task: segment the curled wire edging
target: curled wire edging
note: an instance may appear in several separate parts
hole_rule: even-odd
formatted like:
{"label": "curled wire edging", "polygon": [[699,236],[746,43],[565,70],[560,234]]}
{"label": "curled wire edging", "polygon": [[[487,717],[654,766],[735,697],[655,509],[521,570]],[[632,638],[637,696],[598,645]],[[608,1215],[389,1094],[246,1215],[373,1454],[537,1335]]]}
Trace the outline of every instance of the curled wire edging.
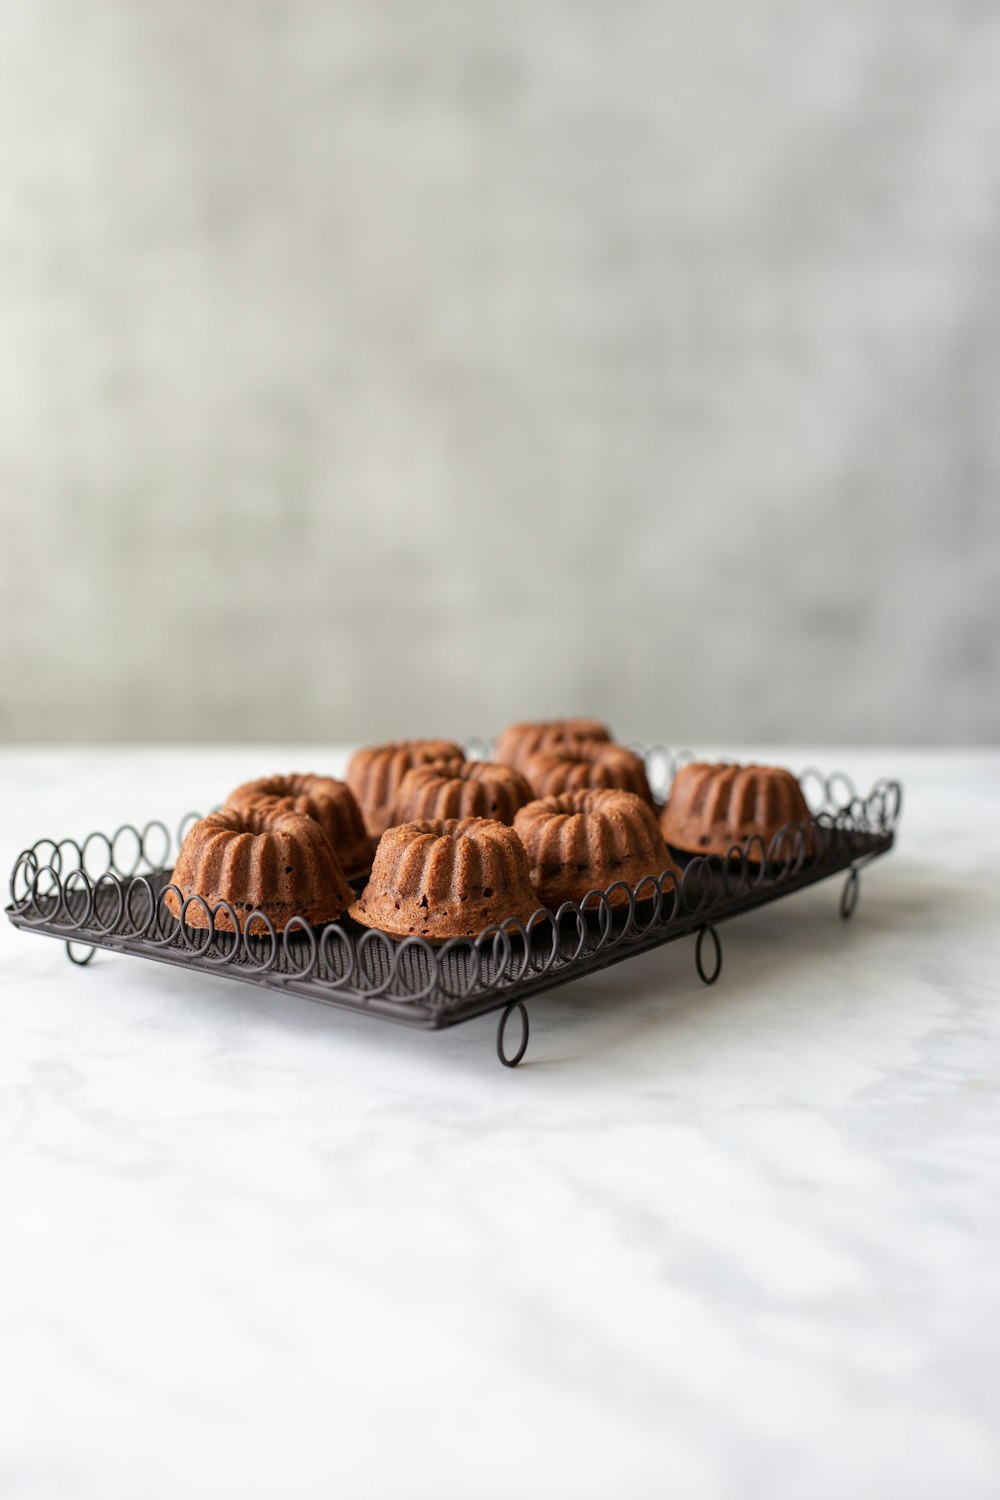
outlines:
{"label": "curled wire edging", "polygon": [[[837,812],[845,802],[849,802],[856,796],[856,789],[851,778],[842,772],[836,771],[826,774],[814,767],[806,767],[797,778],[807,803],[814,815],[824,811]],[[818,785],[819,797],[810,794],[810,789],[814,784]]]}
{"label": "curled wire edging", "polygon": [[[211,915],[213,923],[215,943],[220,956],[215,958],[207,949],[202,955],[205,960],[221,968],[233,962],[239,955],[243,946],[243,937],[236,912],[228,901],[221,899],[212,909]],[[220,927],[217,920],[219,911],[226,911],[232,926],[232,932]],[[228,948],[224,945],[232,939],[231,944]]]}
{"label": "curled wire edging", "polygon": [[[178,944],[190,953],[198,951],[189,936],[189,927],[185,920],[190,901],[176,884],[168,883],[155,895],[152,917],[144,934],[145,940],[159,948]],[[169,931],[164,931],[163,918],[164,911],[172,924]],[[200,905],[208,912],[207,902],[199,896]],[[168,899],[171,895],[175,898],[173,904]],[[211,928],[214,932],[214,920]]]}
{"label": "curled wire edging", "polygon": [[[277,933],[272,920],[267,913],[259,909],[255,909],[245,916],[242,933],[244,956],[250,966],[258,973],[266,973],[271,971],[277,959],[278,947]],[[269,943],[267,959],[262,962],[250,944],[263,942],[263,935],[250,930],[256,922],[264,925]]]}
{"label": "curled wire edging", "polygon": [[[378,950],[384,955],[385,977],[359,988],[366,998],[384,995],[410,1002],[426,997],[441,980],[442,963],[451,953],[464,952],[467,957],[471,955],[473,939],[456,937],[437,948],[419,934],[411,934],[399,941],[376,929],[371,929],[364,934],[358,944],[358,967],[363,968],[364,954]],[[413,969],[418,961],[426,966],[424,981],[415,989],[407,977],[405,964]],[[474,968],[467,961],[465,970],[472,971],[466,988],[475,987],[476,974]],[[410,955],[418,955],[418,960],[411,961]],[[370,972],[363,977],[371,980]]]}
{"label": "curled wire edging", "polygon": [[[636,906],[634,890],[626,882],[619,880],[609,884],[602,893],[610,908],[612,921],[611,930],[605,937],[601,947],[606,948],[613,948],[627,941],[632,934]],[[618,892],[623,893],[625,899],[616,903],[614,898]],[[614,919],[616,914],[621,918],[616,932]]]}
{"label": "curled wire edging", "polygon": [[[125,898],[125,920],[130,926],[130,936],[144,938],[156,915],[156,903],[150,882],[146,878],[140,876],[132,880],[126,889]],[[132,907],[133,892],[144,891],[149,903],[149,910],[141,927],[137,924]]]}
{"label": "curled wire edging", "polygon": [[[640,878],[634,889],[635,903],[634,935],[641,938],[659,925],[663,899],[662,889],[657,876],[650,874]],[[640,923],[639,916],[640,908],[642,909],[644,920]]]}
{"label": "curled wire edging", "polygon": [[[400,977],[400,967],[407,954],[422,951],[432,972],[435,958],[429,944],[417,935],[412,935],[398,943],[374,927],[369,927],[357,942],[357,971],[361,976],[361,983],[355,984],[355,989],[365,999],[372,999],[395,991]],[[381,980],[366,967],[370,954],[381,953],[381,967],[385,972]],[[406,986],[401,999],[416,999],[415,993]]]}
{"label": "curled wire edging", "polygon": [[[432,953],[437,975],[436,987],[446,999],[459,1003],[471,998],[480,983],[482,951],[475,953],[475,944],[480,940],[463,937],[457,937],[448,940]],[[457,985],[451,981],[454,974]],[[510,948],[508,937],[506,952]],[[476,962],[471,962],[475,954]]]}
{"label": "curled wire edging", "polygon": [[[144,826],[139,835],[143,859],[151,870],[165,868],[171,861],[171,837],[167,826],[160,819],[151,819]],[[159,859],[154,859],[150,856],[148,841],[150,833],[154,830],[159,830],[163,837],[163,853]]]}
{"label": "curled wire edging", "polygon": [[828,797],[826,776],[821,770],[810,766],[802,770],[797,778],[805,800],[814,817],[828,809]]}
{"label": "curled wire edging", "polygon": [[808,856],[809,839],[808,830],[812,824],[800,821],[794,821],[786,824],[773,835],[767,850],[767,865],[768,877],[774,882],[780,884],[794,874],[800,873]]}
{"label": "curled wire edging", "polygon": [[[717,901],[799,874],[807,861],[820,867],[854,854],[862,836],[884,835],[896,827],[903,807],[899,781],[879,780],[865,799],[854,794],[852,782],[841,773],[804,772],[819,779],[827,806],[807,821],[785,825],[766,846],[758,834],[730,847],[723,859],[694,856],[679,879],[673,870],[644,878],[633,888],[620,881],[560,906],[555,913],[539,907],[526,924],[511,918],[471,938],[454,939],[439,948],[416,934],[400,942],[374,930],[355,940],[339,923],[328,924],[316,935],[302,916],[293,917],[281,937],[281,972],[337,990],[352,988],[364,998],[393,994],[403,1000],[449,1003],[469,998],[477,991],[506,988],[643,936],[680,918],[707,918]],[[9,881],[12,910],[29,926],[54,925],[82,939],[87,930],[104,937],[117,933],[163,947],[179,945],[207,963],[221,968],[239,959],[258,974],[272,971],[279,959],[278,935],[266,912],[253,911],[242,925],[231,905],[223,900],[212,906],[201,896],[186,897],[171,883],[154,894],[152,881],[135,872],[144,862],[153,873],[166,868],[171,836],[165,823],[153,818],[141,828],[122,823],[111,837],[95,831],[83,841],[41,839],[17,857]],[[653,746],[647,755],[673,771],[690,754]],[[196,902],[206,914],[206,926],[192,927],[185,918]],[[105,870],[93,874],[93,849],[103,844]],[[131,865],[120,847],[128,837],[135,843]],[[301,931],[309,957],[301,964],[302,944],[288,941]],[[199,815],[190,813],[181,822],[178,839]],[[540,947],[534,939],[544,922],[549,939]],[[173,892],[181,910],[171,912],[164,899]],[[152,858],[153,835],[163,847]],[[218,924],[224,910],[232,931]],[[168,927],[161,912],[166,907],[173,922]],[[114,898],[110,910],[105,897],[109,889]]]}
{"label": "curled wire edging", "polygon": [[67,873],[67,879],[76,869],[85,872],[83,865],[83,856],[81,847],[75,839],[66,838],[59,841],[55,848],[59,863],[60,875],[62,879],[63,853],[64,849],[72,850],[75,855],[75,864],[71,865]]}
{"label": "curled wire edging", "polygon": [[[36,865],[29,883],[29,900],[22,909],[23,919],[28,925],[39,926],[47,922],[60,925],[60,918],[63,914],[63,895],[62,886],[57,872],[51,864]],[[44,891],[39,891],[39,883],[44,875],[53,883]],[[32,910],[33,916],[26,915],[27,906]],[[47,903],[46,909],[42,907],[41,902]]]}
{"label": "curled wire edging", "polygon": [[[63,845],[76,843],[71,840],[63,840],[58,843],[50,838],[46,837],[38,840],[20,855],[17,864],[26,858],[31,859],[37,871],[45,870],[61,881],[63,870],[63,859],[61,850]],[[42,849],[51,850],[51,855],[43,858]]]}
{"label": "curled wire edging", "polygon": [[[121,873],[114,869],[113,848],[112,840],[104,833],[96,831],[87,835],[81,847],[81,867],[93,878],[108,872],[115,873]],[[100,869],[92,870],[88,867],[88,852],[91,846],[98,841],[103,844],[107,852],[106,860]]]}
{"label": "curled wire edging", "polygon": [[[101,936],[108,936],[115,932],[124,919],[126,895],[125,889],[120,879],[109,872],[106,872],[93,883],[94,899],[93,930]],[[100,914],[100,894],[108,884],[116,895],[115,913],[110,923],[103,923]]]}
{"label": "curled wire edging", "polygon": [[[311,978],[315,970],[318,959],[318,948],[314,932],[304,918],[296,914],[287,923],[282,934],[282,948],[284,960],[292,977],[302,980]],[[309,962],[305,968],[297,967],[293,949],[289,947],[289,938],[297,931],[304,935],[309,951]]]}
{"label": "curled wire edging", "polygon": [[[123,824],[118,827],[110,839],[110,859],[109,868],[126,880],[136,874],[143,859],[143,852],[141,836],[136,828],[128,824]],[[133,838],[136,845],[135,855],[131,867],[126,869],[118,854],[118,846],[123,835]]]}
{"label": "curled wire edging", "polygon": [[319,968],[334,971],[335,965],[328,951],[328,945],[332,939],[336,940],[348,954],[349,962],[345,972],[337,977],[329,977],[324,972],[320,976],[322,982],[335,989],[345,989],[355,973],[357,962],[357,949],[340,922],[327,924],[322,931],[319,944]]}
{"label": "curled wire edging", "polygon": [[[722,860],[721,871],[723,885],[727,896],[731,899],[737,899],[743,894],[746,884],[749,866],[745,856],[743,844],[733,843]],[[736,884],[732,880],[732,868],[734,855],[736,862]]]}
{"label": "curled wire edging", "polygon": [[[30,876],[27,872],[32,864],[36,864],[31,850],[25,850],[19,853],[12,869],[8,884],[10,903],[13,910],[18,913],[30,903]],[[24,892],[18,893],[18,878],[24,873]]]}
{"label": "curled wire edging", "polygon": [[490,980],[484,977],[484,967],[488,956],[493,965],[493,976],[507,979],[507,968],[513,956],[513,947],[508,933],[501,924],[496,924],[488,928],[475,939],[473,944],[477,957],[477,972],[479,985],[486,986]]}
{"label": "curled wire edging", "polygon": [[593,888],[584,895],[578,904],[583,918],[599,919],[599,924],[595,939],[587,953],[592,956],[602,949],[610,937],[613,926],[613,916],[611,903],[605,891],[599,888]]}
{"label": "curled wire edging", "polygon": [[[680,900],[682,908],[688,916],[697,917],[705,915],[720,900],[718,889],[712,881],[712,870],[710,860],[704,856],[696,856],[685,868],[680,884]],[[692,888],[694,888],[694,900],[692,903]],[[697,882],[702,882],[699,890]]]}
{"label": "curled wire edging", "polygon": [[870,796],[870,802],[876,802],[880,810],[880,831],[885,832],[894,831],[901,816],[903,803],[903,788],[901,783],[894,779],[881,779],[875,783]]}
{"label": "curled wire edging", "polygon": [[515,918],[509,918],[486,928],[474,938],[463,937],[451,939],[434,952],[437,962],[436,997],[432,1002],[435,1009],[447,1009],[447,1002],[462,1003],[478,993],[510,988],[520,983],[527,973],[530,965],[533,931],[543,921],[548,922],[552,914],[543,909],[532,914],[526,924]]}
{"label": "curled wire edging", "polygon": [[[159,820],[153,819],[141,831],[132,824],[121,824],[110,837],[101,831],[92,831],[81,843],[70,836],[57,841],[46,836],[18,855],[9,882],[11,904],[18,913],[28,906],[43,920],[36,901],[51,895],[57,897],[57,912],[67,915],[69,928],[76,931],[76,925],[64,905],[64,896],[71,880],[82,878],[94,893],[109,879],[131,883],[144,863],[150,872],[165,867],[170,851],[170,837],[166,826]],[[152,859],[147,843],[150,834],[157,831],[164,841],[162,859]],[[126,836],[134,840],[135,848],[130,865],[126,868],[118,848]],[[48,891],[41,891],[32,876],[44,873],[54,882]],[[93,853],[95,846],[103,846],[104,856],[95,861]],[[24,880],[24,890],[18,891],[18,879]],[[43,851],[50,851],[49,857],[43,857]],[[111,930],[99,925],[99,931]]]}
{"label": "curled wire edging", "polygon": [[[394,956],[392,980],[398,982],[399,998],[415,1003],[427,998],[434,988],[437,972],[437,956],[423,938],[418,935],[410,935],[398,945]],[[407,978],[404,962],[409,954],[416,954],[416,959],[408,965],[411,970],[419,970],[421,965],[425,965],[425,977],[420,985],[414,989]]]}
{"label": "curled wire edging", "polygon": [[[527,977],[547,973],[558,956],[559,946],[558,915],[539,907],[525,922],[512,917],[490,926],[474,938],[462,937],[451,939],[436,950],[437,968],[437,988],[446,1000],[461,1003],[471,998],[478,991],[515,987]],[[550,934],[548,952],[534,956],[534,934],[542,927]],[[484,972],[488,957],[494,965],[492,974]]]}
{"label": "curled wire edging", "polygon": [[[576,961],[579,957],[586,943],[587,931],[587,924],[579,903],[568,901],[561,904],[554,915],[552,921],[553,936],[552,941],[555,952],[549,959],[547,969],[553,967],[563,967]],[[572,919],[576,928],[574,945],[571,952],[563,951],[564,922]]]}
{"label": "curled wire edging", "polygon": [[746,890],[753,891],[759,889],[767,880],[767,850],[763,837],[759,834],[755,833],[748,836],[743,845],[743,855],[746,868]]}
{"label": "curled wire edging", "polygon": [[[680,915],[704,916],[714,902],[707,858],[698,857],[689,864],[679,883],[673,870],[643,878],[634,889],[622,881],[588,892],[579,903],[564,902],[554,914],[540,907],[525,924],[511,918],[471,939],[457,938],[437,950],[416,935],[398,943],[375,929],[366,932],[355,946],[339,923],[326,925],[318,941],[303,917],[293,917],[282,937],[282,951],[290,978],[313,979],[320,963],[328,970],[319,981],[333,989],[347,988],[359,967],[362,972],[355,989],[369,999],[392,992],[399,999],[417,1003],[439,990],[451,1003],[468,999],[479,988],[513,987],[528,975],[543,975],[577,961],[586,948],[589,954],[638,938]],[[11,879],[15,889],[18,870],[30,876],[27,900],[39,914],[29,925],[54,921],[77,933],[92,919],[94,930],[109,935],[127,918],[127,933],[162,948],[180,941],[185,949],[219,967],[233,962],[244,947],[247,966],[262,974],[275,967],[278,937],[267,914],[255,910],[244,924],[253,943],[245,943],[235,911],[225,900],[212,907],[199,894],[186,898],[172,882],[154,894],[150,881],[140,875],[126,882],[109,870],[94,883],[85,869],[76,870],[62,883],[53,865],[38,866],[34,851],[23,851]],[[732,845],[723,867],[730,875],[723,885],[732,894],[734,858],[738,860],[737,889],[741,889],[752,869],[754,886],[767,877],[766,861],[750,862],[755,839],[763,855],[763,842],[755,835],[742,847]],[[804,829],[791,824],[782,834],[794,843],[790,855],[772,845],[772,863],[782,857],[784,875],[804,856]],[[111,922],[101,922],[97,913],[99,892],[110,885],[117,898]],[[301,929],[310,954],[305,967],[297,963],[288,939]],[[416,952],[424,963],[423,980],[415,985],[403,964]],[[205,912],[207,927],[193,928],[186,917],[196,903]],[[542,953],[535,953],[534,933],[545,922],[550,939]],[[459,952],[466,961],[456,967],[457,985],[448,979],[446,959]],[[596,940],[588,946],[588,916],[599,918]],[[72,911],[74,893],[86,896],[82,914]],[[218,912],[226,911],[233,932],[218,927]],[[145,896],[147,907],[140,919],[135,910],[136,895]],[[266,934],[268,941],[266,958],[253,950]],[[343,966],[332,956],[335,943],[347,959]],[[487,954],[494,960],[493,975],[483,974]],[[47,893],[38,892],[46,875],[54,883]],[[170,911],[166,898],[173,893],[180,912]],[[575,923],[575,932],[567,945],[566,920]],[[161,911],[167,909],[173,924],[165,931]],[[622,892],[626,901],[616,908],[613,897]],[[371,961],[377,951],[380,957],[375,974]],[[73,881],[83,884],[80,893],[70,890]],[[620,917],[625,906],[625,921],[615,924],[615,912]],[[665,910],[668,882],[673,895]],[[265,934],[256,935],[252,929],[263,926]]]}
{"label": "curled wire edging", "polygon": [[[45,871],[56,886],[60,880],[60,871],[58,865],[41,861],[36,851],[44,844],[52,845],[54,857],[58,860],[58,847],[51,840],[45,839],[19,853],[12,869],[8,885],[11,907],[19,915],[31,908],[39,915],[39,922],[47,919],[39,913],[38,899],[48,899],[53,893],[52,885],[45,893],[37,889],[37,878]],[[23,890],[18,890],[18,879],[23,880]]]}
{"label": "curled wire edging", "polygon": [[[63,891],[63,908],[65,915],[65,928],[70,931],[77,931],[92,921],[94,914],[95,895],[94,886],[86,872],[79,868],[70,871],[62,885]],[[75,920],[72,919],[72,900],[74,893],[70,888],[70,883],[75,880],[84,882],[84,891],[79,893],[87,896],[82,916]]]}
{"label": "curled wire edging", "polygon": [[[525,924],[511,918],[502,924],[501,931],[516,938],[510,945],[512,958],[520,949],[520,963],[514,971],[495,974],[490,982],[490,988],[497,988],[501,976],[503,988],[513,987],[527,977],[539,977],[576,962],[585,952],[590,957],[605,949],[640,939],[657,926],[673,920],[677,914],[680,900],[680,885],[673,871],[668,869],[658,876],[646,876],[634,889],[623,882],[615,882],[605,889],[595,888],[585,894],[579,902],[565,901],[553,913],[541,907]],[[471,980],[458,991],[452,989],[442,974],[441,985],[450,998],[460,1000],[468,998],[474,987]],[[536,930],[545,923],[551,939],[541,953],[536,953],[532,939]],[[613,898],[619,889],[625,894],[626,902],[616,906]],[[588,942],[593,929],[593,918],[598,922],[596,937]],[[669,912],[663,915],[668,888],[670,892]],[[567,939],[567,922],[572,922],[574,930]],[[640,908],[648,902],[650,907],[640,918]],[[624,919],[616,925],[615,916],[622,917],[624,908]],[[640,894],[648,886],[648,895]]]}
{"label": "curled wire edging", "polygon": [[[510,930],[513,926],[523,943],[523,929],[512,918],[507,922],[493,922],[474,938],[453,938],[430,954],[436,966],[436,978],[426,995],[435,1010],[446,1008],[441,1000],[432,995],[432,990],[438,990],[444,998],[466,1001],[477,993],[518,983],[526,963],[522,956],[519,971],[508,974],[508,966],[514,956],[514,945],[510,938]],[[450,971],[460,980],[457,989],[451,984]]]}
{"label": "curled wire edging", "polygon": [[[681,885],[675,870],[671,868],[663,872],[658,878],[657,883],[661,898],[660,905],[660,919],[661,925],[666,926],[673,922],[679,915],[681,910]],[[671,889],[671,906],[669,912],[665,912],[663,908],[663,901],[666,896],[666,885],[668,881]]]}
{"label": "curled wire edging", "polygon": [[[361,936],[357,944],[357,972],[365,982],[357,985],[357,991],[367,999],[385,995],[391,985],[395,972],[395,953],[397,945],[389,936],[378,929],[368,928]],[[385,977],[380,980],[365,967],[369,954],[380,953],[384,961]]]}
{"label": "curled wire edging", "polygon": [[[258,974],[269,974],[277,961],[277,933],[269,915],[256,907],[251,912],[247,912],[243,922],[243,958],[247,966]],[[267,938],[267,959],[262,959],[250,945],[263,943]],[[258,922],[264,926],[264,932],[253,932],[253,928]]]}
{"label": "curled wire edging", "polygon": [[[180,932],[185,949],[200,957],[204,956],[213,944],[216,934],[215,912],[206,899],[197,892],[182,900],[178,917]],[[188,923],[187,914],[191,907],[197,904],[204,911],[209,925],[205,929]],[[207,933],[203,943],[197,935],[203,931]],[[175,940],[178,935],[176,931],[171,936],[170,941]],[[158,910],[162,903],[162,891],[161,900],[158,904]],[[159,931],[159,917],[157,923]]]}

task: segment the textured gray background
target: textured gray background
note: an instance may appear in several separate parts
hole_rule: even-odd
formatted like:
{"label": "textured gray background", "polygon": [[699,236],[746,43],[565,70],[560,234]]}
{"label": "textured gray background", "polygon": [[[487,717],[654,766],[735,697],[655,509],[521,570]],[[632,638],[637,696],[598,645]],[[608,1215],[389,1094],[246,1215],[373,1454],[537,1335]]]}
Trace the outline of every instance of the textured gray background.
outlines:
{"label": "textured gray background", "polygon": [[760,0],[470,1],[1,0],[0,18],[0,629],[7,647],[0,691],[0,738],[28,739],[357,739],[410,731],[491,729],[512,716],[582,708],[608,716],[621,732],[676,740],[997,740],[1000,728],[1000,6],[963,0],[851,0],[838,6]]}

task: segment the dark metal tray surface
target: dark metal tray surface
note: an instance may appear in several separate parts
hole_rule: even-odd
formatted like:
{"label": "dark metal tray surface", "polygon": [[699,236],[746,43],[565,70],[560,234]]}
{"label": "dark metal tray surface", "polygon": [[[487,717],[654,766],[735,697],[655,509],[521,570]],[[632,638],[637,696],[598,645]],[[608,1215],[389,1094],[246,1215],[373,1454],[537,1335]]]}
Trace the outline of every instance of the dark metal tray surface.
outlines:
{"label": "dark metal tray surface", "polygon": [[[8,914],[14,926],[62,939],[74,964],[87,964],[98,947],[235,979],[410,1025],[438,1029],[499,1009],[497,1055],[508,1068],[520,1063],[529,1043],[526,999],[665,943],[694,935],[696,969],[705,984],[715,983],[723,966],[718,924],[845,871],[840,916],[850,918],[858,901],[860,868],[891,849],[903,802],[900,783],[883,779],[863,798],[841,772],[826,776],[810,768],[799,777],[813,816],[780,830],[766,849],[759,836],[731,849],[727,858],[676,855],[683,874],[646,878],[635,889],[620,883],[551,912],[541,909],[526,923],[510,920],[471,937],[434,945],[418,935],[398,940],[345,919],[314,929],[297,916],[279,936],[264,912],[249,918],[246,932],[222,930],[215,923],[224,902],[211,911],[201,897],[190,897],[178,917],[165,904],[175,853],[196,813],[184,816],[173,839],[166,824],[155,818],[141,828],[125,823],[112,834],[93,833],[83,840],[42,838],[18,856],[11,874]],[[657,746],[644,752],[654,795],[664,798],[681,757]],[[207,912],[208,927],[188,927],[182,917],[194,901]],[[506,1026],[516,1011],[521,1026],[518,1045],[509,1047]],[[626,894],[620,905],[609,899],[617,889]]]}

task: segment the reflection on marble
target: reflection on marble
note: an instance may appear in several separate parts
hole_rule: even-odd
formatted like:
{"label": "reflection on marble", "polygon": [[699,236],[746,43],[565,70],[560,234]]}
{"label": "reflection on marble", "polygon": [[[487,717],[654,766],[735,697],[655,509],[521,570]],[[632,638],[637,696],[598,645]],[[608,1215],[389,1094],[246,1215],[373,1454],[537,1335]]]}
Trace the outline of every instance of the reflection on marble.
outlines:
{"label": "reflection on marble", "polygon": [[[827,753],[779,751],[790,764],[839,762],[861,782],[898,772],[908,789],[898,850],[865,874],[855,921],[836,919],[837,886],[820,887],[727,927],[723,980],[709,992],[696,981],[690,943],[649,954],[533,1003],[531,1049],[516,1073],[496,1065],[491,1018],[434,1036],[110,954],[74,971],[55,942],[0,928],[3,1004],[0,1008],[0,1490],[10,1498],[157,1497],[501,1496],[888,1497],[977,1500],[1000,1493],[1000,1005],[997,868],[1000,863],[1000,754]],[[341,756],[245,750],[5,752],[0,758],[3,865],[28,841],[207,804],[244,776],[292,762],[337,768]]]}

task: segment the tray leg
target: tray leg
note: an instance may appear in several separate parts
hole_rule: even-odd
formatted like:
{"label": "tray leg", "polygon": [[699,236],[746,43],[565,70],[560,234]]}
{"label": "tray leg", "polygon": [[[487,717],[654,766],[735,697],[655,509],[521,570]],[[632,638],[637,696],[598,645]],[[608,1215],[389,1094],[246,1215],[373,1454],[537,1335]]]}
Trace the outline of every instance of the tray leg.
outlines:
{"label": "tray leg", "polygon": [[[722,969],[723,958],[721,942],[716,929],[710,925],[706,925],[699,930],[696,941],[695,952],[695,963],[698,974],[704,984],[713,985],[718,979]],[[706,937],[710,937],[714,946],[715,954],[715,962],[711,971],[706,971],[702,956],[703,942]]]}
{"label": "tray leg", "polygon": [[843,888],[839,906],[841,918],[846,921],[852,917],[858,902],[860,882],[860,875],[857,867],[852,867]]}
{"label": "tray leg", "polygon": [[[526,1009],[522,1001],[515,1001],[508,1004],[501,1013],[497,1029],[496,1048],[498,1059],[504,1067],[513,1068],[520,1063],[526,1053],[529,1037],[529,1023]],[[514,1011],[519,1012],[521,1024],[521,1040],[516,1052],[508,1056],[505,1050],[505,1032],[508,1020]]]}
{"label": "tray leg", "polygon": [[[92,959],[96,950],[93,946],[89,946],[79,943],[74,945],[71,941],[66,941],[66,948],[67,956],[70,962],[77,966],[86,966]],[[73,946],[87,948],[84,957],[78,957],[73,954]]]}

